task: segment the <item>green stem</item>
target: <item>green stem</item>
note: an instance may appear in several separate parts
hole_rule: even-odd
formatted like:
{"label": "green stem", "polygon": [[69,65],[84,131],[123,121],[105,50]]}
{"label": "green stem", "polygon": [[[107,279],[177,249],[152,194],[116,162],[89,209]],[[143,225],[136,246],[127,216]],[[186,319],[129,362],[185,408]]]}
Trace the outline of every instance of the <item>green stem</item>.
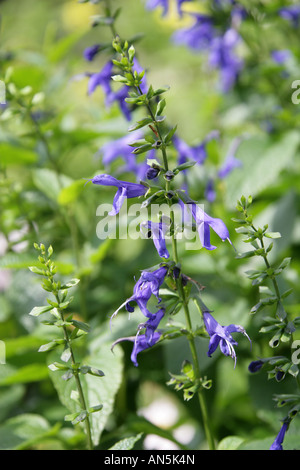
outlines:
{"label": "green stem", "polygon": [[[65,325],[63,325],[63,329],[64,337],[66,345],[70,352],[71,362],[73,366],[74,376],[81,406],[83,410],[87,410],[87,407],[80,378],[78,372],[76,368],[76,362],[74,353],[69,336],[67,329]],[[89,450],[93,450],[93,444],[91,432],[91,428],[88,414],[85,420],[85,424],[87,439],[87,446]],[[62,322],[64,321],[64,317],[62,311],[58,309]],[[55,296],[58,304],[60,303],[59,295],[56,292]]]}
{"label": "green stem", "polygon": [[[177,279],[177,286],[183,305],[187,326],[190,333],[188,339],[193,361],[196,379],[196,381],[200,382],[201,375],[198,358],[194,337],[192,335],[192,325],[188,303],[185,294],[181,278]],[[213,435],[209,420],[206,402],[205,398],[201,389],[199,389],[197,393],[201,412],[204,429],[210,451],[215,449],[214,439]],[[173,258],[176,264],[180,263],[179,262],[176,238],[174,232],[172,235],[172,246]],[[171,216],[172,224],[174,224],[174,214],[171,210]]]}

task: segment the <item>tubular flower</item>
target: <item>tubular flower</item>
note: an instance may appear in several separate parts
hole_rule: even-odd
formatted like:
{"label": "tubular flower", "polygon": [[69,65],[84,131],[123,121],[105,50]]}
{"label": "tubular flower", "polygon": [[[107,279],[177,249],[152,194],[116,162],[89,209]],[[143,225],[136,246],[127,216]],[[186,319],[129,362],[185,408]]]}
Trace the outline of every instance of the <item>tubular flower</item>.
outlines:
{"label": "tubular flower", "polygon": [[186,28],[181,29],[174,33],[173,40],[175,44],[181,44],[186,46],[193,50],[200,51],[206,50],[209,48],[212,41],[215,36],[215,29],[213,25],[213,21],[211,17],[207,15],[203,14],[199,14],[193,13],[192,16],[196,19],[192,27]]}
{"label": "tubular flower", "polygon": [[111,80],[113,65],[111,61],[108,61],[104,66],[100,72],[89,74],[88,93],[90,95],[95,92],[96,88],[99,86],[101,86],[106,96],[108,96],[111,92]]}
{"label": "tubular flower", "polygon": [[121,208],[123,203],[126,198],[131,198],[138,197],[143,195],[147,192],[147,188],[141,184],[122,181],[118,180],[112,176],[105,174],[94,176],[91,180],[94,184],[108,186],[114,186],[118,188],[115,196],[113,202],[113,209],[109,213],[109,215],[114,215],[118,214]]}
{"label": "tubular flower", "polygon": [[182,164],[187,162],[188,160],[192,160],[196,161],[200,165],[204,163],[204,162],[207,157],[207,153],[206,146],[212,139],[216,139],[220,136],[218,131],[211,131],[205,138],[201,143],[195,146],[190,146],[184,141],[176,135],[173,138],[173,143],[178,153],[178,164]]}
{"label": "tubular flower", "polygon": [[210,228],[212,228],[217,235],[222,239],[222,241],[228,240],[230,242],[229,232],[226,226],[222,220],[218,218],[214,218],[205,213],[203,209],[199,205],[193,204],[188,204],[188,206],[196,223],[200,239],[202,246],[208,250],[213,250],[217,248],[210,243]]}
{"label": "tubular flower", "polygon": [[148,310],[147,305],[150,298],[153,294],[157,299],[159,303],[161,300],[159,296],[159,289],[164,281],[166,275],[168,270],[165,266],[163,266],[154,271],[142,271],[140,278],[135,285],[133,295],[125,302],[126,310],[133,313],[134,309],[130,304],[130,302],[135,301],[143,314],[148,318],[152,318],[153,314]]}
{"label": "tubular flower", "polygon": [[207,310],[203,314],[203,318],[206,329],[210,337],[209,348],[207,353],[210,358],[212,354],[217,348],[219,344],[220,345],[221,352],[225,355],[233,358],[236,365],[236,355],[234,347],[239,344],[232,338],[231,333],[236,332],[242,333],[244,335],[250,340],[245,330],[242,326],[233,324],[226,326],[221,326]]}
{"label": "tubular flower", "polygon": [[107,169],[110,165],[110,164],[119,158],[122,158],[124,161],[124,165],[120,166],[117,171],[119,173],[130,172],[135,174],[137,181],[143,180],[145,178],[148,166],[146,161],[142,162],[138,162],[136,156],[132,152],[132,148],[130,145],[133,141],[141,139],[143,137],[143,133],[139,131],[136,131],[115,140],[107,142],[99,149],[96,155],[102,157],[102,162]]}
{"label": "tubular flower", "polygon": [[147,232],[146,236],[150,238],[152,237],[156,249],[160,257],[165,258],[169,258],[169,253],[166,247],[165,236],[169,226],[161,221],[157,223],[152,221],[148,221],[141,224],[141,228],[146,228]]}
{"label": "tubular flower", "polygon": [[155,345],[159,340],[161,336],[160,332],[155,331],[152,336],[150,341],[147,339],[145,334],[136,335],[135,337],[129,337],[121,338],[114,342],[113,346],[112,344],[112,349],[117,344],[124,341],[132,341],[134,344],[133,349],[131,355],[131,360],[136,368],[137,366],[138,368],[137,356],[139,353]]}
{"label": "tubular flower", "polygon": [[155,314],[151,313],[147,307],[148,302],[153,294],[157,299],[159,303],[162,300],[159,296],[159,289],[163,283],[166,275],[167,275],[168,269],[166,266],[162,266],[157,269],[153,271],[142,271],[141,275],[139,279],[134,286],[133,295],[124,302],[112,315],[111,319],[117,315],[117,314],[124,306],[128,312],[133,312],[134,308],[131,304],[131,302],[135,302],[140,309],[143,315],[150,319],[154,318]]}
{"label": "tubular flower", "polygon": [[240,40],[240,36],[235,29],[232,28],[227,30],[223,36],[218,36],[212,41],[210,49],[209,62],[212,67],[218,69],[221,75],[221,88],[223,92],[228,92],[233,86],[243,66],[243,62],[235,53],[235,49]]}
{"label": "tubular flower", "polygon": [[291,6],[284,7],[279,10],[279,15],[284,19],[288,21],[292,24],[292,26],[296,28],[299,26],[300,14],[300,5],[289,5]]}
{"label": "tubular flower", "polygon": [[[146,6],[147,9],[152,10],[158,7],[162,7],[163,11],[161,16],[165,16],[168,13],[169,9],[169,0],[148,0]],[[191,1],[192,0],[177,0],[177,7],[178,13],[181,17],[182,15],[182,5],[183,3]]]}
{"label": "tubular flower", "polygon": [[283,424],[278,434],[270,448],[270,450],[283,450],[283,448],[282,446],[284,438],[289,426],[289,422],[287,419]]}
{"label": "tubular flower", "polygon": [[93,61],[93,60],[96,55],[100,50],[101,49],[101,45],[100,44],[96,44],[92,46],[90,46],[85,49],[83,54],[85,59],[88,61]]}

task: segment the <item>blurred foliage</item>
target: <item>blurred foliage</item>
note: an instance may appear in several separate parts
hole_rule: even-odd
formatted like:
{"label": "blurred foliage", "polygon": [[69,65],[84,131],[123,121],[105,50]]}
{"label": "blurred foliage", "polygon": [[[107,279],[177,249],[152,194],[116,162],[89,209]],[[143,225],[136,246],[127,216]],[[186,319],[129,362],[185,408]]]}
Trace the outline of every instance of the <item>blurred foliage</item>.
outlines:
{"label": "blurred foliage", "polygon": [[[98,240],[96,208],[102,202],[111,202],[114,193],[109,189],[95,190],[84,182],[104,170],[97,151],[106,142],[126,134],[128,126],[117,106],[107,109],[101,91],[87,97],[87,79],[73,80],[78,74],[100,70],[106,59],[105,52],[90,64],[83,59],[84,48],[92,44],[110,40],[110,32],[104,27],[90,28],[90,19],[100,5],[80,4],[73,0],[6,0],[0,4],[1,24],[0,79],[8,75],[20,94],[16,101],[13,88],[9,90],[12,105],[1,111],[0,122],[0,338],[6,345],[6,364],[0,364],[0,449],[79,449],[85,447],[82,428],[62,421],[69,403],[56,374],[48,369],[52,353],[37,352],[40,345],[53,338],[53,331],[28,315],[32,308],[46,302],[38,281],[28,268],[36,263],[33,242],[53,245],[58,274],[62,280],[76,277],[82,281],[74,290],[73,315],[92,326],[87,342],[79,342],[78,353],[106,372],[105,383],[92,377],[90,387],[91,397],[109,404],[106,414],[96,413],[94,426],[99,439],[98,449],[113,447],[117,441],[129,438],[136,449],[154,445],[148,437],[156,435],[181,448],[202,449],[205,443],[198,407],[194,400],[186,402],[166,385],[170,371],[179,371],[183,361],[191,356],[185,338],[167,341],[141,355],[138,369],[129,362],[131,345],[123,344],[111,355],[109,346],[119,337],[133,334],[139,321],[138,314],[119,313],[110,329],[109,316],[131,295],[135,277],[141,270],[160,262],[155,249],[147,240]],[[227,223],[236,251],[245,251],[240,235],[235,232],[236,203],[242,194],[253,196],[253,213],[258,225],[269,224],[270,230],[283,234],[271,253],[272,263],[277,264],[285,257],[293,258],[290,267],[280,278],[283,290],[293,288],[287,307],[293,317],[299,309],[299,251],[300,247],[299,190],[300,163],[299,154],[299,106],[293,104],[291,83],[300,77],[299,29],[295,31],[276,15],[277,8],[287,2],[253,2],[253,20],[242,23],[241,33],[244,40],[240,51],[246,64],[234,89],[225,95],[218,92],[218,75],[207,68],[205,55],[174,45],[169,37],[182,23],[176,16],[161,19],[159,11],[147,12],[141,0],[113,1],[123,8],[117,23],[123,37],[130,38],[142,32],[143,36],[136,45],[140,63],[147,68],[147,78],[155,87],[171,85],[167,97],[167,115],[171,125],[178,125],[179,136],[191,144],[198,144],[213,129],[219,130],[221,138],[208,146],[209,156],[204,166],[194,167],[190,177],[191,197],[202,200],[206,182],[224,160],[233,138],[245,135],[236,155],[244,164],[217,184],[217,199],[209,207],[209,214],[222,218]],[[259,330],[262,323],[260,314],[253,316],[249,313],[259,294],[243,273],[256,265],[253,259],[238,260],[232,247],[224,244],[212,253],[189,250],[182,244],[179,249],[184,271],[205,286],[203,297],[214,311],[221,324],[239,323],[246,328],[253,346],[251,351],[246,338],[239,339],[237,368],[228,357],[207,358],[207,340],[200,337],[197,345],[202,373],[214,382],[212,388],[206,392],[211,420],[220,448],[268,449],[278,431],[282,412],[274,407],[273,393],[293,393],[292,377],[278,384],[268,380],[265,374],[250,375],[247,368],[251,360],[274,353]],[[270,52],[278,47],[293,51],[293,59],[286,70],[271,60]],[[299,448],[300,423],[294,420],[285,441],[286,448]],[[171,407],[172,420],[159,420],[160,400],[165,400]],[[199,313],[192,309],[193,322],[201,324]],[[27,100],[33,100],[32,115],[26,107]],[[288,346],[281,344],[275,354],[284,352]],[[173,322],[184,321],[180,311]],[[157,403],[157,411],[149,407]]]}

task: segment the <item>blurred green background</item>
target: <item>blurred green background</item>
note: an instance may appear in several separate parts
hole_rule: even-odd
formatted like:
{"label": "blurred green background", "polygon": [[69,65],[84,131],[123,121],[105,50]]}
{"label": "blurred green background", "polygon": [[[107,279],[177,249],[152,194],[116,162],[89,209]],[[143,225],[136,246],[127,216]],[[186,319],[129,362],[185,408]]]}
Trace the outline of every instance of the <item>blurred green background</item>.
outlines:
{"label": "blurred green background", "polygon": [[[0,338],[6,345],[6,363],[0,366],[0,448],[66,449],[83,448],[84,442],[82,429],[62,422],[69,403],[68,390],[63,389],[58,375],[49,371],[47,365],[56,353],[37,353],[39,346],[54,335],[53,330],[27,314],[35,305],[44,305],[46,298],[36,276],[27,269],[37,262],[33,242],[52,244],[61,279],[80,278],[72,306],[76,315],[91,325],[91,332],[78,347],[78,356],[90,357],[106,374],[105,380],[93,378],[90,387],[96,397],[107,404],[107,412],[95,414],[94,422],[100,449],[109,448],[116,440],[143,432],[143,438],[136,443],[136,448],[206,448],[196,399],[186,402],[168,386],[169,372],[178,373],[184,359],[189,359],[189,347],[184,337],[165,343],[142,354],[137,369],[130,362],[131,343],[124,343],[111,355],[110,346],[119,336],[134,335],[141,320],[137,310],[128,321],[127,313],[120,312],[109,329],[109,317],[132,293],[134,282],[140,271],[160,262],[154,247],[148,240],[99,240],[96,235],[98,204],[112,201],[114,190],[83,185],[86,179],[104,171],[97,150],[106,142],[126,134],[129,125],[116,106],[106,110],[100,88],[91,96],[87,96],[87,78],[73,80],[79,73],[99,71],[109,56],[104,52],[91,64],[82,58],[85,47],[112,39],[106,27],[91,28],[91,16],[99,13],[99,5],[79,4],[74,0],[7,0],[0,3],[1,21],[0,80],[12,66],[12,79],[17,88],[32,87],[34,93],[44,92],[45,98],[36,110],[42,113],[41,127],[48,142],[53,161],[49,161],[44,143],[29,120],[17,114],[0,121]],[[299,308],[299,247],[300,235],[299,212],[299,107],[291,102],[291,82],[300,77],[298,35],[272,13],[282,2],[265,2],[271,17],[243,23],[240,51],[246,65],[233,92],[223,96],[218,90],[219,74],[208,69],[206,56],[174,45],[170,39],[173,32],[187,23],[174,15],[162,20],[159,11],[148,13],[140,0],[114,1],[112,5],[123,7],[117,23],[121,36],[129,39],[143,32],[136,46],[139,61],[147,70],[147,80],[155,87],[169,85],[166,113],[169,125],[178,125],[178,135],[190,144],[199,144],[211,130],[219,129],[221,138],[208,146],[208,159],[203,167],[193,168],[190,179],[191,196],[203,202],[205,184],[223,162],[233,139],[242,135],[246,137],[236,154],[244,165],[217,185],[217,199],[212,205],[206,204],[207,212],[226,221],[236,251],[248,250],[231,219],[236,216],[235,204],[242,194],[254,197],[253,213],[257,225],[269,224],[271,230],[281,232],[282,238],[276,242],[270,258],[275,265],[288,255],[292,257],[291,267],[280,279],[282,289],[294,288],[294,293],[288,301],[291,316],[296,316]],[[248,447],[268,448],[278,431],[283,414],[274,408],[273,393],[294,392],[292,376],[281,383],[267,380],[266,374],[250,376],[247,369],[249,362],[259,356],[274,355],[265,336],[258,333],[263,317],[248,314],[259,296],[243,272],[253,267],[253,261],[238,260],[230,244],[220,244],[213,234],[211,240],[219,246],[214,252],[186,251],[183,243],[178,246],[184,271],[205,286],[203,297],[221,324],[239,323],[244,326],[252,340],[252,350],[246,338],[239,337],[237,368],[233,369],[233,362],[217,353],[211,359],[207,358],[207,339],[199,339],[198,346],[202,374],[213,380],[213,388],[206,392],[212,424],[219,442],[228,436],[237,436],[235,445],[249,441]],[[293,50],[294,58],[287,75],[270,58],[270,52],[279,46]],[[300,426],[295,419],[289,432],[291,448],[299,441]],[[191,307],[194,324],[202,324],[199,314]],[[185,321],[180,311],[173,322]],[[282,354],[287,346],[279,345]]]}

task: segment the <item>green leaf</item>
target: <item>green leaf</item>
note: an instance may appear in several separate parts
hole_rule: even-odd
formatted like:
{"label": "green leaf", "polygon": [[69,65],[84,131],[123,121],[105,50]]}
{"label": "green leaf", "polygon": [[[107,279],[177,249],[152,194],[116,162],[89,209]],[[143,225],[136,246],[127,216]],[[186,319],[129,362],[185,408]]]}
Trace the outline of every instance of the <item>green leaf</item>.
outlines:
{"label": "green leaf", "polygon": [[41,345],[39,349],[38,348],[38,352],[45,352],[51,350],[55,348],[59,345],[64,343],[64,342],[63,338],[62,340],[58,340],[52,341],[48,343]]}
{"label": "green leaf", "polygon": [[156,112],[155,116],[160,116],[162,113],[166,105],[166,101],[163,97],[163,99],[159,101],[158,106],[157,104]]}
{"label": "green leaf", "polygon": [[139,121],[128,128],[128,131],[131,132],[146,126],[147,125],[153,123],[152,118],[148,117]]}
{"label": "green leaf", "polygon": [[9,374],[4,377],[0,379],[0,386],[7,386],[24,383],[38,382],[48,378],[49,375],[47,366],[43,364],[37,363],[33,363],[16,369],[12,369]]}
{"label": "green leaf", "polygon": [[242,167],[232,172],[226,179],[226,202],[229,207],[233,207],[235,201],[239,199],[241,194],[250,194],[254,197],[258,195],[262,191],[269,188],[277,179],[281,172],[293,166],[296,152],[300,141],[300,134],[293,130],[286,133],[279,139],[276,142],[268,136],[259,137],[255,136],[244,141],[240,145],[236,153],[236,157],[242,162]]}
{"label": "green leaf", "polygon": [[43,417],[37,414],[24,414],[11,418],[0,426],[0,450],[21,450],[29,448],[40,442],[47,437],[54,436],[58,433],[59,426],[55,426],[51,428],[47,420]]}
{"label": "green leaf", "polygon": [[74,181],[70,178],[65,175],[61,174],[58,175],[55,171],[45,168],[39,168],[33,170],[32,174],[34,183],[37,188],[51,200],[57,202],[58,197],[63,187],[68,187]]}
{"label": "green leaf", "polygon": [[37,316],[36,317],[51,310],[52,310],[53,307],[51,306],[42,306],[40,307],[34,307],[29,313],[29,315],[33,316]]}
{"label": "green leaf", "polygon": [[77,328],[88,333],[90,332],[90,328],[89,325],[83,322],[76,320],[72,319],[70,322],[72,324]]}
{"label": "green leaf", "polygon": [[31,266],[30,265],[29,270],[32,272],[36,274],[45,276],[46,275],[46,271],[37,267],[38,266]]}
{"label": "green leaf", "polygon": [[12,165],[27,165],[35,163],[37,160],[37,155],[34,151],[27,148],[16,145],[11,144],[4,142],[0,142],[0,159],[1,165],[7,166]]}
{"label": "green leaf", "polygon": [[69,185],[61,190],[59,194],[57,199],[59,204],[63,206],[71,204],[75,202],[79,198],[81,194],[84,189],[86,182],[85,180],[79,180],[73,182]]}
{"label": "green leaf", "polygon": [[218,450],[236,450],[245,440],[244,438],[237,436],[227,436],[227,437],[221,440],[218,445]]}
{"label": "green leaf", "polygon": [[140,433],[135,436],[129,437],[121,440],[116,443],[111,447],[110,446],[109,450],[120,450],[118,451],[125,450],[130,450],[134,448],[135,443],[141,439],[143,435],[143,433]]}
{"label": "green leaf", "polygon": [[281,234],[278,232],[268,232],[264,234],[265,237],[273,239],[281,238]]}

